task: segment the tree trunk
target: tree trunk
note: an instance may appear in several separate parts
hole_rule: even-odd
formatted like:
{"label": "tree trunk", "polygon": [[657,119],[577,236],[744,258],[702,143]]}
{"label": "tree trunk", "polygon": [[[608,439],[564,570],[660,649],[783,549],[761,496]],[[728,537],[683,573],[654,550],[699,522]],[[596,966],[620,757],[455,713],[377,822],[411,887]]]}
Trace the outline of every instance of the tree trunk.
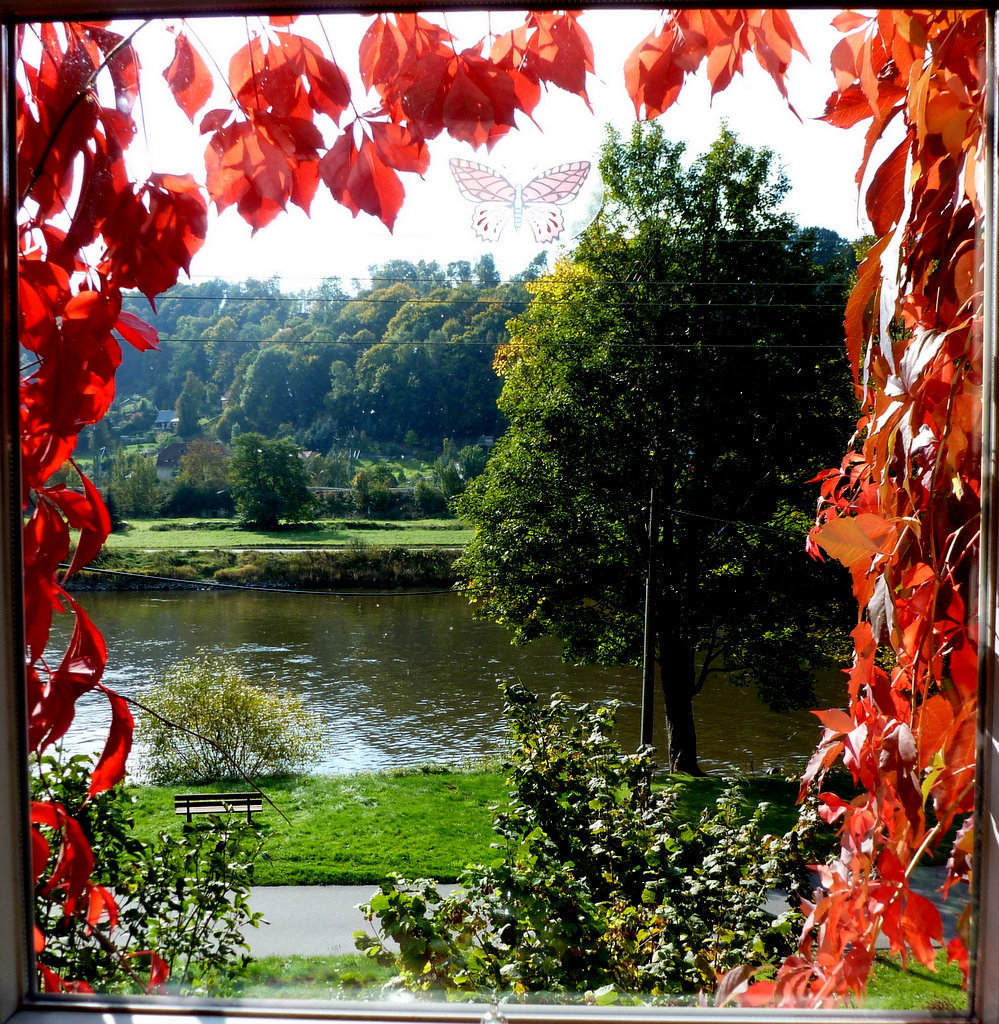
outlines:
{"label": "tree trunk", "polygon": [[674,636],[670,636],[659,631],[659,650],[668,656],[669,671],[660,663],[661,686],[664,699],[667,743],[666,762],[671,771],[676,771],[699,777],[705,774],[698,766],[696,730],[693,713],[695,671],[693,652]]}

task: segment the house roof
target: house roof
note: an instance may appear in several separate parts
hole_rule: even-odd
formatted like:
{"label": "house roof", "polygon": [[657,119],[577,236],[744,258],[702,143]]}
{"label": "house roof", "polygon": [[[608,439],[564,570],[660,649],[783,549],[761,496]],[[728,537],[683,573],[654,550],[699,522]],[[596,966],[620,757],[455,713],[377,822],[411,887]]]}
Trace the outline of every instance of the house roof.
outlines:
{"label": "house roof", "polygon": [[168,445],[159,452],[156,459],[156,464],[157,468],[171,468],[179,466],[181,457],[185,454],[188,446],[186,442],[176,441]]}
{"label": "house roof", "polygon": [[159,410],[153,425],[168,425],[179,421],[178,413],[174,410]]}

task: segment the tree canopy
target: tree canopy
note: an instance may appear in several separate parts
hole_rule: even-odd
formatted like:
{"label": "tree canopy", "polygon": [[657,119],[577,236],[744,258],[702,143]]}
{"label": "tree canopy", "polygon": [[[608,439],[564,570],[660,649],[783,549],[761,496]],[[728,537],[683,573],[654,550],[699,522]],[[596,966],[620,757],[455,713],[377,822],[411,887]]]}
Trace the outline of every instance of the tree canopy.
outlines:
{"label": "tree canopy", "polygon": [[504,383],[499,405],[511,422],[480,477],[458,503],[477,531],[459,566],[477,611],[506,625],[519,643],[547,634],[561,638],[566,659],[635,664],[642,659],[646,578],[651,574],[650,625],[666,711],[670,764],[690,772],[698,771],[692,702],[714,672],[726,668],[736,681],[755,683],[771,706],[790,707],[811,699],[811,670],[820,660],[837,585],[808,562],[803,548],[815,501],[805,483],[835,457],[855,417],[848,371],[838,343],[841,305],[849,268],[815,262],[816,238],[779,209],[788,187],[766,150],[752,150],[725,130],[707,153],[685,166],[683,149],[655,126],[636,126],[628,142],[611,133],[601,159],[606,209],[569,260],[533,286],[531,307],[510,324],[512,339],[496,358]]}
{"label": "tree canopy", "polygon": [[240,435],[235,442],[229,472],[233,495],[237,510],[242,518],[264,529],[275,529],[281,519],[298,521],[312,505],[312,497],[307,484],[307,478],[299,450],[290,442],[284,439],[268,440],[258,434],[250,432]]}

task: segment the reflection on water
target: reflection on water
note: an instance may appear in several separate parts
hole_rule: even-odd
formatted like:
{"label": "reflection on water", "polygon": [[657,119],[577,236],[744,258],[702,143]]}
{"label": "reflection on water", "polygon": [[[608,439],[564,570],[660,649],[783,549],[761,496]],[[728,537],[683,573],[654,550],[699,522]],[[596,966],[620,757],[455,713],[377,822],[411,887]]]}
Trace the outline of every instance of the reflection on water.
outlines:
{"label": "reflection on water", "polygon": [[[79,595],[108,642],[107,683],[127,695],[136,695],[168,665],[203,648],[237,653],[252,680],[297,691],[325,722],[328,740],[319,771],[341,773],[443,761],[461,761],[501,752],[505,737],[499,684],[516,678],[538,693],[566,692],[575,700],[614,699],[620,701],[619,738],[626,749],[638,744],[640,681],[637,668],[612,669],[563,665],[554,640],[515,649],[502,628],[474,620],[465,600],[457,595],[357,595],[348,597],[229,591],[225,592],[101,593]],[[701,764],[708,771],[800,771],[818,737],[817,720],[806,712],[776,714],[763,707],[753,693],[713,679],[695,703]],[[106,702],[86,697],[67,739],[69,748],[97,750],[107,726]],[[820,681],[820,707],[842,705],[845,690],[840,673],[829,673]],[[662,723],[658,722],[656,742],[662,745]]]}

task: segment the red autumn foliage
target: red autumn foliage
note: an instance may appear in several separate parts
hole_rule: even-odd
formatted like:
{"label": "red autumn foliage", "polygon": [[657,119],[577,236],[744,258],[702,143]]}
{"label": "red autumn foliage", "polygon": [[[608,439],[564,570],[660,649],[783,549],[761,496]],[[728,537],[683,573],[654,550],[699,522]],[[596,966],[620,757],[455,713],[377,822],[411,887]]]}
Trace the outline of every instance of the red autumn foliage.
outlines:
{"label": "red autumn foliage", "polygon": [[[845,11],[835,19],[843,37],[831,54],[835,85],[824,118],[841,129],[867,124],[862,180],[875,233],[845,313],[846,345],[863,408],[855,440],[839,468],[819,475],[820,507],[809,550],[840,559],[851,573],[859,611],[845,709],[820,713],[824,734],[802,782],[816,790],[833,764],[844,763],[863,792],[850,802],[820,791],[821,814],[839,829],[840,855],[822,867],[798,954],[784,962],[773,981],[753,983],[748,971],[731,972],[718,986],[719,1003],[825,1007],[862,993],[880,935],[897,951],[930,965],[942,935],[938,911],[909,887],[910,871],[958,825],[948,861],[947,888],[970,881],[977,692],[974,577],[980,496],[981,268],[976,241],[983,142],[982,13],[970,11],[884,11],[872,17]],[[156,347],[155,330],[121,308],[122,289],[139,288],[152,302],[184,273],[206,236],[208,203],[233,208],[257,231],[294,203],[307,213],[320,184],[356,215],[364,210],[391,227],[406,196],[401,175],[427,171],[430,141],[445,132],[474,146],[489,145],[536,111],[544,86],[587,98],[594,53],[576,12],[533,12],[493,41],[460,48],[449,29],[415,13],[374,16],[360,44],[357,72],[376,104],[361,114],[334,54],[294,30],[295,16],[273,17],[234,53],[222,83],[182,28],[164,78],[181,111],[208,137],[205,180],[157,173],[132,181],[123,157],[135,135],[141,69],[130,42],[102,23],[22,27],[18,72],[19,332],[22,345],[21,431],[26,660],[30,742],[36,753],[63,737],[83,693],[102,692],[112,708],[112,726],[89,788],[94,796],[124,776],[133,727],[127,703],[102,683],[107,650],[97,629],[61,583],[95,557],[110,523],[97,489],[81,473],[79,488],[49,481],[69,461],[81,430],[101,419],[113,398],[120,339],[141,349]],[[625,82],[638,115],[652,117],[670,108],[695,70],[705,69],[713,94],[729,86],[751,54],[787,99],[786,72],[801,43],[786,10],[682,10],[664,11],[661,27],[636,46],[625,66]],[[94,856],[76,820],[57,803],[32,805],[32,863],[38,890],[95,929],[115,919],[114,895],[90,882]],[[46,992],[85,990],[44,965],[44,936],[35,931],[40,980]],[[61,656],[45,655],[54,614],[74,616],[73,636]],[[165,964],[150,951],[122,951],[147,966],[150,992],[166,982]],[[968,914],[947,953],[967,968]],[[902,127],[884,158],[877,144],[895,124]],[[73,529],[79,534],[72,562],[64,571]]]}

